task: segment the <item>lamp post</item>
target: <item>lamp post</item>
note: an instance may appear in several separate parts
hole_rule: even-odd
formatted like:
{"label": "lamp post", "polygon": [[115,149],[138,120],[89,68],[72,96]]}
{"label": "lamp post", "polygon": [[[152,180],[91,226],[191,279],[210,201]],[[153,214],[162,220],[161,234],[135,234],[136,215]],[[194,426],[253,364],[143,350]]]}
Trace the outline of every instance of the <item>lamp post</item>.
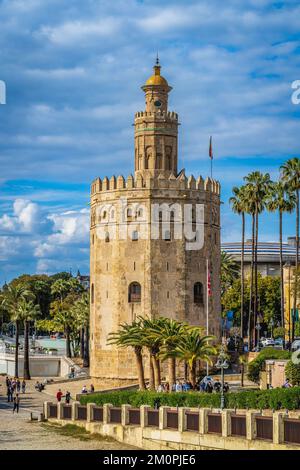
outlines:
{"label": "lamp post", "polygon": [[291,287],[291,265],[290,261],[287,261],[284,266],[286,268],[288,268],[288,326],[289,346],[289,350],[291,350],[291,299],[290,295]]}
{"label": "lamp post", "polygon": [[260,323],[260,319],[261,318],[257,317],[257,323],[255,329],[256,327],[257,333],[257,349],[259,349],[260,333],[261,327]]}
{"label": "lamp post", "polygon": [[274,321],[272,317],[269,324],[269,325],[271,329],[271,339],[273,339],[273,331]]}
{"label": "lamp post", "polygon": [[217,369],[221,369],[221,409],[224,409],[225,404],[224,395],[224,370],[228,368],[229,366],[228,362],[227,361],[227,357],[224,344],[222,344],[216,365]]}

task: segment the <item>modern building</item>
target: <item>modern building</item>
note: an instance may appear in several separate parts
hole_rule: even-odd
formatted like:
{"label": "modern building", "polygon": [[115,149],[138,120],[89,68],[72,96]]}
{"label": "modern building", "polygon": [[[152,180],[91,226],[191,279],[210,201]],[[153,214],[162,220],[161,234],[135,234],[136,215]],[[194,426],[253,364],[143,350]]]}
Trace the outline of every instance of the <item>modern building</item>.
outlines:
{"label": "modern building", "polygon": [[[258,242],[258,271],[264,276],[280,276],[280,247],[279,242]],[[296,241],[295,237],[289,237],[286,243],[283,243],[283,264],[288,263],[294,264],[296,255]],[[221,249],[233,257],[239,264],[241,260],[241,252],[242,246],[241,242],[229,242],[221,244]],[[252,254],[252,241],[248,239],[245,243],[244,256],[244,268],[246,273],[250,273]]]}
{"label": "modern building", "polygon": [[[90,237],[91,327],[90,372],[94,384],[120,385],[136,381],[137,374],[134,356],[131,350],[122,350],[107,344],[108,335],[119,328],[120,323],[130,323],[140,315],[151,317],[165,316],[205,327],[207,314],[209,319],[209,333],[219,337],[220,333],[220,184],[216,181],[200,177],[186,177],[184,170],[178,171],[178,114],[168,110],[168,97],[172,88],[160,73],[161,67],[157,61],[153,74],[142,87],[145,98],[145,111],[136,112],[134,122],[134,175],[130,175],[125,179],[122,175],[95,179],[91,186],[91,220]],[[193,229],[193,234],[182,234],[187,225]],[[207,288],[209,279],[211,290]]]}
{"label": "modern building", "polygon": [[90,286],[90,276],[86,275],[81,275],[80,271],[78,269],[77,273],[76,278],[78,281],[82,286],[85,290],[89,290]]}

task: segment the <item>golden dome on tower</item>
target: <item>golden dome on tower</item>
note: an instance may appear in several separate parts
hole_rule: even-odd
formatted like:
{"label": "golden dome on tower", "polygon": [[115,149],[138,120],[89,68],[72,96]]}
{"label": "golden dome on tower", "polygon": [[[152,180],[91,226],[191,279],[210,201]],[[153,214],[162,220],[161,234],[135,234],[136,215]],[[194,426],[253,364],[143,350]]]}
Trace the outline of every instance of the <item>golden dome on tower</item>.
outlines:
{"label": "golden dome on tower", "polygon": [[160,66],[158,57],[157,56],[156,63],[153,68],[154,69],[154,73],[153,75],[149,77],[144,86],[152,86],[150,85],[159,86],[164,86],[168,87],[169,86],[167,81],[164,77],[160,75],[160,72],[161,66]]}

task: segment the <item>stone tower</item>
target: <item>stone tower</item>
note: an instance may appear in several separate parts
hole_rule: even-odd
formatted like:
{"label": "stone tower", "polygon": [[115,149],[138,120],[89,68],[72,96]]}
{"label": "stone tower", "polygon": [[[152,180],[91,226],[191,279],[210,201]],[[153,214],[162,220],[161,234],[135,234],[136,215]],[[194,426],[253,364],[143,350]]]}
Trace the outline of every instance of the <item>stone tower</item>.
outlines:
{"label": "stone tower", "polygon": [[[178,171],[178,114],[168,111],[168,95],[172,88],[160,73],[160,66],[157,59],[153,74],[142,88],[145,95],[145,111],[135,113],[135,173],[125,178],[121,176],[94,180],[91,186],[90,274],[91,290],[91,339],[90,354],[91,366],[90,373],[95,384],[106,383],[112,386],[129,383],[137,378],[133,353],[107,345],[107,336],[112,331],[117,331],[119,323],[130,323],[139,315],[152,317],[165,316],[206,327],[208,313],[209,334],[220,335],[220,184],[209,178],[186,176],[184,170]],[[209,276],[211,287],[211,296],[206,284]],[[210,267],[208,275],[207,263]]]}

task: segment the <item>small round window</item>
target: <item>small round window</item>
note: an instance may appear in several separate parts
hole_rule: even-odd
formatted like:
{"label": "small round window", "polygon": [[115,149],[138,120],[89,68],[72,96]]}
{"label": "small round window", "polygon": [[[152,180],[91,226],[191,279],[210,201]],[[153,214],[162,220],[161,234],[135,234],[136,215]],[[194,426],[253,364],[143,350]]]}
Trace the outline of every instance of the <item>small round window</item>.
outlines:
{"label": "small round window", "polygon": [[157,100],[154,102],[154,105],[157,107],[161,107],[161,103],[162,105],[161,101]]}

